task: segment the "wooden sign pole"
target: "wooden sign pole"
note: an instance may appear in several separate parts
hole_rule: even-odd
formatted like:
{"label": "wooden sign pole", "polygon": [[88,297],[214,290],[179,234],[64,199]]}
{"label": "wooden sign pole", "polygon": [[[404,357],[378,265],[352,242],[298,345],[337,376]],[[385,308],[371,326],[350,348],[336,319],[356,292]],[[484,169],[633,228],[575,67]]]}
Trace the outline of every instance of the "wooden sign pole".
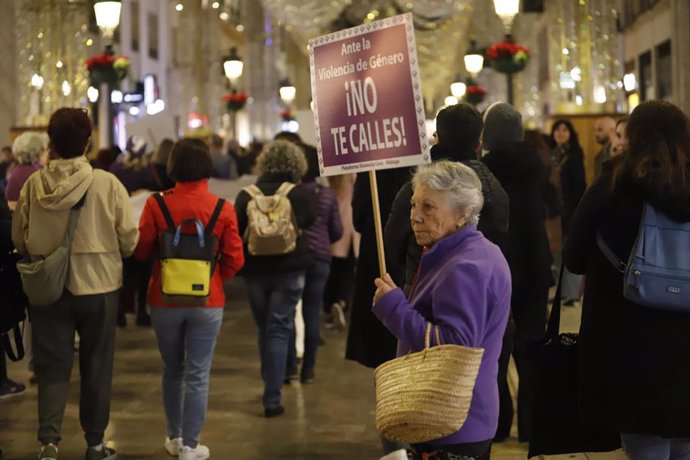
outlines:
{"label": "wooden sign pole", "polygon": [[377,184],[376,171],[372,169],[369,173],[369,180],[371,189],[373,210],[374,216],[375,230],[377,246],[380,275],[382,278],[386,272],[385,254],[383,240],[383,233],[381,216]]}

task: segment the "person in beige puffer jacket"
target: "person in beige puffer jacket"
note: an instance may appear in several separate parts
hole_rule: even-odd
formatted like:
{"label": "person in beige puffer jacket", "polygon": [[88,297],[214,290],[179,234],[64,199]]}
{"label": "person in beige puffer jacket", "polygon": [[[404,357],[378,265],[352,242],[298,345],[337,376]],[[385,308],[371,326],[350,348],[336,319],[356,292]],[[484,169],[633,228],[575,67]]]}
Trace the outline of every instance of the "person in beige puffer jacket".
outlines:
{"label": "person in beige puffer jacket", "polygon": [[40,458],[57,459],[61,427],[68,391],[73,358],[74,332],[80,335],[79,360],[81,380],[80,419],[87,443],[86,460],[117,459],[117,453],[103,445],[103,439],[109,418],[116,316],[120,289],[122,285],[122,258],[131,255],[138,241],[138,226],[133,217],[128,195],[123,185],[110,173],[92,168],[85,154],[92,130],[88,115],[83,109],[61,108],[52,115],[48,126],[51,159],[46,168],[33,174],[22,188],[13,218],[12,239],[18,251],[33,257],[49,255],[60,245],[67,230],[71,208],[81,207],[72,242],[69,268],[64,294],[55,304],[45,307],[31,307],[35,372],[37,377],[39,422],[38,438],[42,445]]}

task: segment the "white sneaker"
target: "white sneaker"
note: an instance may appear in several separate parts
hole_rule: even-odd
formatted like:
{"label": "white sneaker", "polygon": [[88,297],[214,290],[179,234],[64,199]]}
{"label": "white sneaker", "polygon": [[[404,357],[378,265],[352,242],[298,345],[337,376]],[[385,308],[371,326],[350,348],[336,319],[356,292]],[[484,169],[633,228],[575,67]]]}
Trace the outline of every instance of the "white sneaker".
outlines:
{"label": "white sneaker", "polygon": [[210,458],[210,452],[207,446],[202,445],[198,444],[196,448],[192,448],[188,446],[182,446],[179,451],[179,460],[205,460]]}
{"label": "white sneaker", "polygon": [[182,446],[182,437],[171,438],[167,437],[166,436],[164,446],[169,455],[177,457]]}
{"label": "white sneaker", "polygon": [[385,455],[386,456],[380,458],[380,460],[406,460],[408,459],[407,452],[405,449],[400,449]]}

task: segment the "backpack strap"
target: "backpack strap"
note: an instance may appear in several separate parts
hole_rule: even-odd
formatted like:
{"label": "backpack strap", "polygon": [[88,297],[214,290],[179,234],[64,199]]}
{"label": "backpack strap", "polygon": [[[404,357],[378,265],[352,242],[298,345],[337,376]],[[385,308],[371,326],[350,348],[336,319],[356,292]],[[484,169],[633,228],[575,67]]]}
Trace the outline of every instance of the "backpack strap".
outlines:
{"label": "backpack strap", "polygon": [[625,273],[626,267],[627,269],[627,264],[619,259],[606,243],[603,238],[600,232],[597,230],[596,238],[597,244],[599,248],[608,261],[621,273]]}
{"label": "backpack strap", "polygon": [[251,185],[243,187],[242,191],[243,190],[246,191],[250,196],[251,198],[255,198],[258,196],[264,196],[262,191],[254,184],[251,184]]}
{"label": "backpack strap", "polygon": [[287,182],[283,182],[280,187],[276,190],[275,194],[278,195],[282,196],[287,197],[288,193],[295,187],[294,183]]}
{"label": "backpack strap", "polygon": [[176,229],[174,222],[170,213],[164,201],[162,193],[157,193],[153,195],[157,202],[162,213],[168,226],[168,230],[172,233],[175,233]]}
{"label": "backpack strap", "polygon": [[219,198],[215,208],[211,217],[206,227],[205,233],[208,238],[211,234],[221,212],[225,202],[225,199]]}

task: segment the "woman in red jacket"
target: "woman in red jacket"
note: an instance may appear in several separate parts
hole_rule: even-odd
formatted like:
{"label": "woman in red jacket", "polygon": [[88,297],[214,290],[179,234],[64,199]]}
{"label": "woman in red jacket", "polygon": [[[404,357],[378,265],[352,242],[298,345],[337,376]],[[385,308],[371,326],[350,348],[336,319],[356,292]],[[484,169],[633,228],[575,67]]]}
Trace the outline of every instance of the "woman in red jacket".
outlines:
{"label": "woman in red jacket", "polygon": [[[239,235],[236,213],[232,204],[226,201],[211,232],[218,240],[218,261],[212,275],[209,297],[204,307],[171,305],[164,302],[161,293],[161,262],[156,256],[148,291],[148,303],[151,308],[151,317],[164,365],[163,395],[167,426],[166,451],[182,460],[202,460],[210,457],[209,449],[199,443],[199,434],[206,415],[210,367],[217,336],[221,325],[225,300],[223,281],[235,275],[244,263],[242,241]],[[208,191],[208,179],[214,171],[208,146],[199,139],[182,139],[175,144],[168,162],[168,174],[176,183],[175,187],[162,195],[175,225],[179,225],[184,219],[195,218],[208,225],[219,198]],[[146,202],[140,221],[140,240],[134,255],[138,260],[146,260],[157,253],[159,234],[168,228],[164,215],[153,194]]]}

